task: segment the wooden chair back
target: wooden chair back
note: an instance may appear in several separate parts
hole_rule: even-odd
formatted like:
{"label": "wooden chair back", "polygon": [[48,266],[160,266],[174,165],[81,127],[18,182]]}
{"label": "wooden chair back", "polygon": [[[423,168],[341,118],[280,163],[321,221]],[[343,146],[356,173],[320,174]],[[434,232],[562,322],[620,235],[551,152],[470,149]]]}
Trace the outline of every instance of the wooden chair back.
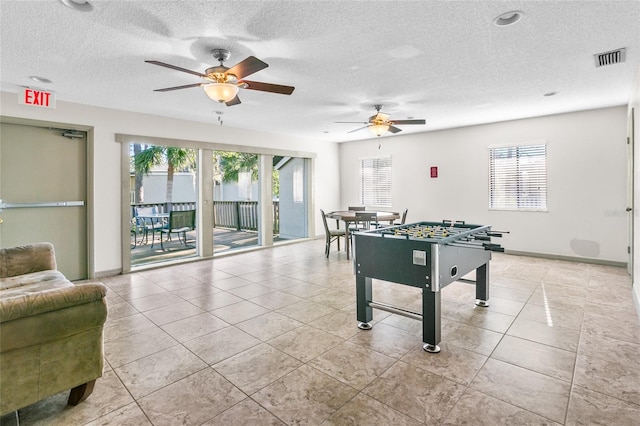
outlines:
{"label": "wooden chair back", "polygon": [[369,230],[373,226],[377,226],[378,221],[377,220],[377,214],[374,212],[356,211],[355,217],[356,219],[356,224],[359,226],[357,227],[365,230]]}

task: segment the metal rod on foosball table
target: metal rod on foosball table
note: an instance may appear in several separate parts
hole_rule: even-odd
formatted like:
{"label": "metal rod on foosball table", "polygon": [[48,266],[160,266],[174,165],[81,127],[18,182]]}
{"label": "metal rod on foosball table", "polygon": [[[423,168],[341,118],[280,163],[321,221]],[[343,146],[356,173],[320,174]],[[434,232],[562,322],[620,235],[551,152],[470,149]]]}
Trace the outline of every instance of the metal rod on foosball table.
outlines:
{"label": "metal rod on foosball table", "polygon": [[419,313],[386,304],[372,301],[368,304],[373,308],[396,314],[410,318],[418,320],[422,320],[423,316]]}

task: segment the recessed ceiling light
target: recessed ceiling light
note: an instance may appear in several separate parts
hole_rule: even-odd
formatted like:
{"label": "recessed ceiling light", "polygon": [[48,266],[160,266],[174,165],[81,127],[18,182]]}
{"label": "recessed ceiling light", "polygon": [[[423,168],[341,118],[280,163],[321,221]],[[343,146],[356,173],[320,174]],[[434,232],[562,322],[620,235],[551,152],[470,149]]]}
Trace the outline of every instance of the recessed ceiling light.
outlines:
{"label": "recessed ceiling light", "polygon": [[59,0],[61,3],[70,8],[79,11],[88,12],[93,10],[93,5],[88,2],[87,0]]}
{"label": "recessed ceiling light", "polygon": [[559,92],[556,91],[551,91],[553,92],[548,92],[543,95],[543,96],[547,97],[554,96]]}
{"label": "recessed ceiling light", "polygon": [[46,84],[52,83],[52,81],[46,78],[38,76],[30,76],[29,78],[33,81],[40,83],[48,83]]}
{"label": "recessed ceiling light", "polygon": [[503,14],[494,19],[494,24],[497,26],[506,26],[514,24],[520,20],[523,14],[522,12],[518,11],[511,11]]}

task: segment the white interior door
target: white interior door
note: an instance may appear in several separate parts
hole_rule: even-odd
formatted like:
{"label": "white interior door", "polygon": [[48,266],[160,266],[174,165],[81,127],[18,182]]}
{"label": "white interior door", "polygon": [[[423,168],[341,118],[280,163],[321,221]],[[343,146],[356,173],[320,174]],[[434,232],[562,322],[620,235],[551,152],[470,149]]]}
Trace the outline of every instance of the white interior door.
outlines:
{"label": "white interior door", "polygon": [[87,152],[86,133],[73,131],[83,137],[64,137],[63,130],[14,124],[0,123],[0,218],[4,221],[0,225],[0,247],[8,247],[37,242],[51,242],[55,247],[58,269],[72,280],[86,279],[88,274],[87,247],[87,215],[86,211],[87,181]]}

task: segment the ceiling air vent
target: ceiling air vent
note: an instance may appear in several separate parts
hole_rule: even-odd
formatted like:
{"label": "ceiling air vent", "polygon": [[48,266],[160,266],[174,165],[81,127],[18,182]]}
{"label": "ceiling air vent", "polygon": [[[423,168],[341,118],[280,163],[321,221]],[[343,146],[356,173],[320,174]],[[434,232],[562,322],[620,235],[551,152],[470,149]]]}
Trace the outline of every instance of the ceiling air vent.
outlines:
{"label": "ceiling air vent", "polygon": [[625,55],[626,49],[624,48],[614,50],[597,54],[594,55],[595,61],[595,66],[598,67],[620,63],[625,61]]}

